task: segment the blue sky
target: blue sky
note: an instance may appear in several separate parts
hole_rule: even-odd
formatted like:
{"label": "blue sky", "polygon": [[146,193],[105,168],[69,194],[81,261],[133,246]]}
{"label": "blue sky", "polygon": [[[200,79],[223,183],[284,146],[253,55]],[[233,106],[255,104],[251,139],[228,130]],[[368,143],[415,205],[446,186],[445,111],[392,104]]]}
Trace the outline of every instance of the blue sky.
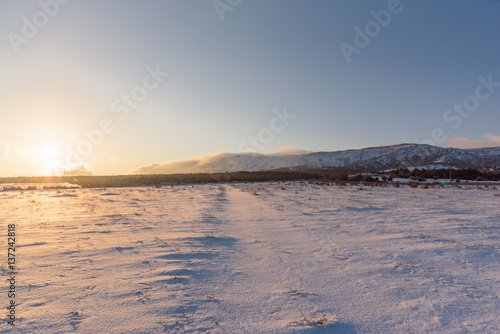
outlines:
{"label": "blue sky", "polygon": [[[250,147],[248,137],[258,138],[258,152],[270,153],[284,147],[328,151],[412,142],[427,142],[442,146],[472,147],[499,144],[500,75],[500,1],[484,0],[296,1],[292,0],[122,1],[65,0],[19,1],[10,0],[0,2],[0,146],[4,152],[0,156],[0,176],[48,172],[56,167],[84,164],[98,174],[124,173],[140,166],[225,151],[233,152]],[[348,44],[356,48],[356,26],[371,40],[348,58],[339,46]],[[277,111],[292,116],[269,131]],[[452,108],[465,103],[471,111],[460,114]],[[141,99],[126,103],[122,98],[133,93]],[[372,12],[385,19],[384,24],[378,23]],[[67,159],[69,152],[75,152],[78,158]],[[480,99],[474,96],[480,85]]]}

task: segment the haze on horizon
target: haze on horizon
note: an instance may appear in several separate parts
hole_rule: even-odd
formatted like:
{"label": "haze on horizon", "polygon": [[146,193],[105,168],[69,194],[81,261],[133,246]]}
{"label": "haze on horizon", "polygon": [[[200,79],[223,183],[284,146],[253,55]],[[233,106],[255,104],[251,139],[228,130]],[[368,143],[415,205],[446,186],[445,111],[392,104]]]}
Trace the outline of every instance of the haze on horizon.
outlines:
{"label": "haze on horizon", "polygon": [[362,1],[234,0],[196,1],[192,0],[150,1],[43,0],[22,2],[13,0],[0,2],[0,176],[50,174],[64,169],[91,170],[97,174],[119,174],[153,163],[180,160],[222,152],[259,152],[329,151],[416,142],[465,148],[500,146],[500,85],[499,0],[431,1],[392,0]]}

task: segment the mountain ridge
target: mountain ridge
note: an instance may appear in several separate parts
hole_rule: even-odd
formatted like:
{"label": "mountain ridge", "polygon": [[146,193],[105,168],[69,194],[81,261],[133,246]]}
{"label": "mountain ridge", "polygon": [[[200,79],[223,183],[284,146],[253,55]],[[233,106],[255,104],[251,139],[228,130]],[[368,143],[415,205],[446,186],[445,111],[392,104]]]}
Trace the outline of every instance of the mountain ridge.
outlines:
{"label": "mountain ridge", "polygon": [[211,173],[253,171],[306,171],[318,170],[346,172],[363,172],[388,170],[403,167],[442,168],[487,168],[500,166],[500,147],[492,147],[473,149],[446,148],[422,144],[403,143],[403,144],[336,151],[328,151],[286,155],[280,154],[240,153],[231,153],[223,152],[197,158],[149,165],[137,169],[130,172],[132,174],[163,174],[186,173]]}

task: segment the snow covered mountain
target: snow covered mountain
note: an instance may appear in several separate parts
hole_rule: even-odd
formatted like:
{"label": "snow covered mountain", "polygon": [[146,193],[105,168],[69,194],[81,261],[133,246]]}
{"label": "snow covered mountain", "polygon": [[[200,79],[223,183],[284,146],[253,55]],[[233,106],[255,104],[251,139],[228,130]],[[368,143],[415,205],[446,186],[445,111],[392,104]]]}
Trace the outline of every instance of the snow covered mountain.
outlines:
{"label": "snow covered mountain", "polygon": [[289,171],[311,171],[326,170],[344,172],[358,172],[387,170],[401,167],[456,168],[469,168],[500,167],[500,147],[475,149],[467,149],[445,148],[421,144],[402,144],[390,146],[331,152],[319,152],[295,155],[244,153],[235,154],[231,153],[220,153],[195,159],[169,162],[142,167],[130,173],[135,174],[161,174],[184,173],[205,173],[278,170]]}

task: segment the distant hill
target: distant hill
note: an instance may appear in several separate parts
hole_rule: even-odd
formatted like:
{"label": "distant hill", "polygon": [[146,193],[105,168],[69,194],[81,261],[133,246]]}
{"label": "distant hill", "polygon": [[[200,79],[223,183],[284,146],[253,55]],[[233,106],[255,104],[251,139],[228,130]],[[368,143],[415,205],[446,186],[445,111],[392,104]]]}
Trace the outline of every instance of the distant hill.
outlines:
{"label": "distant hill", "polygon": [[500,167],[500,147],[475,149],[467,149],[445,148],[421,144],[401,144],[397,145],[331,152],[319,152],[293,155],[273,154],[269,155],[253,153],[220,153],[195,159],[154,164],[136,169],[130,174],[164,174],[187,173],[218,173],[248,171],[289,171],[312,172],[322,171],[341,172],[357,172],[380,171],[408,167],[414,167],[431,169],[446,168],[481,168]]}

